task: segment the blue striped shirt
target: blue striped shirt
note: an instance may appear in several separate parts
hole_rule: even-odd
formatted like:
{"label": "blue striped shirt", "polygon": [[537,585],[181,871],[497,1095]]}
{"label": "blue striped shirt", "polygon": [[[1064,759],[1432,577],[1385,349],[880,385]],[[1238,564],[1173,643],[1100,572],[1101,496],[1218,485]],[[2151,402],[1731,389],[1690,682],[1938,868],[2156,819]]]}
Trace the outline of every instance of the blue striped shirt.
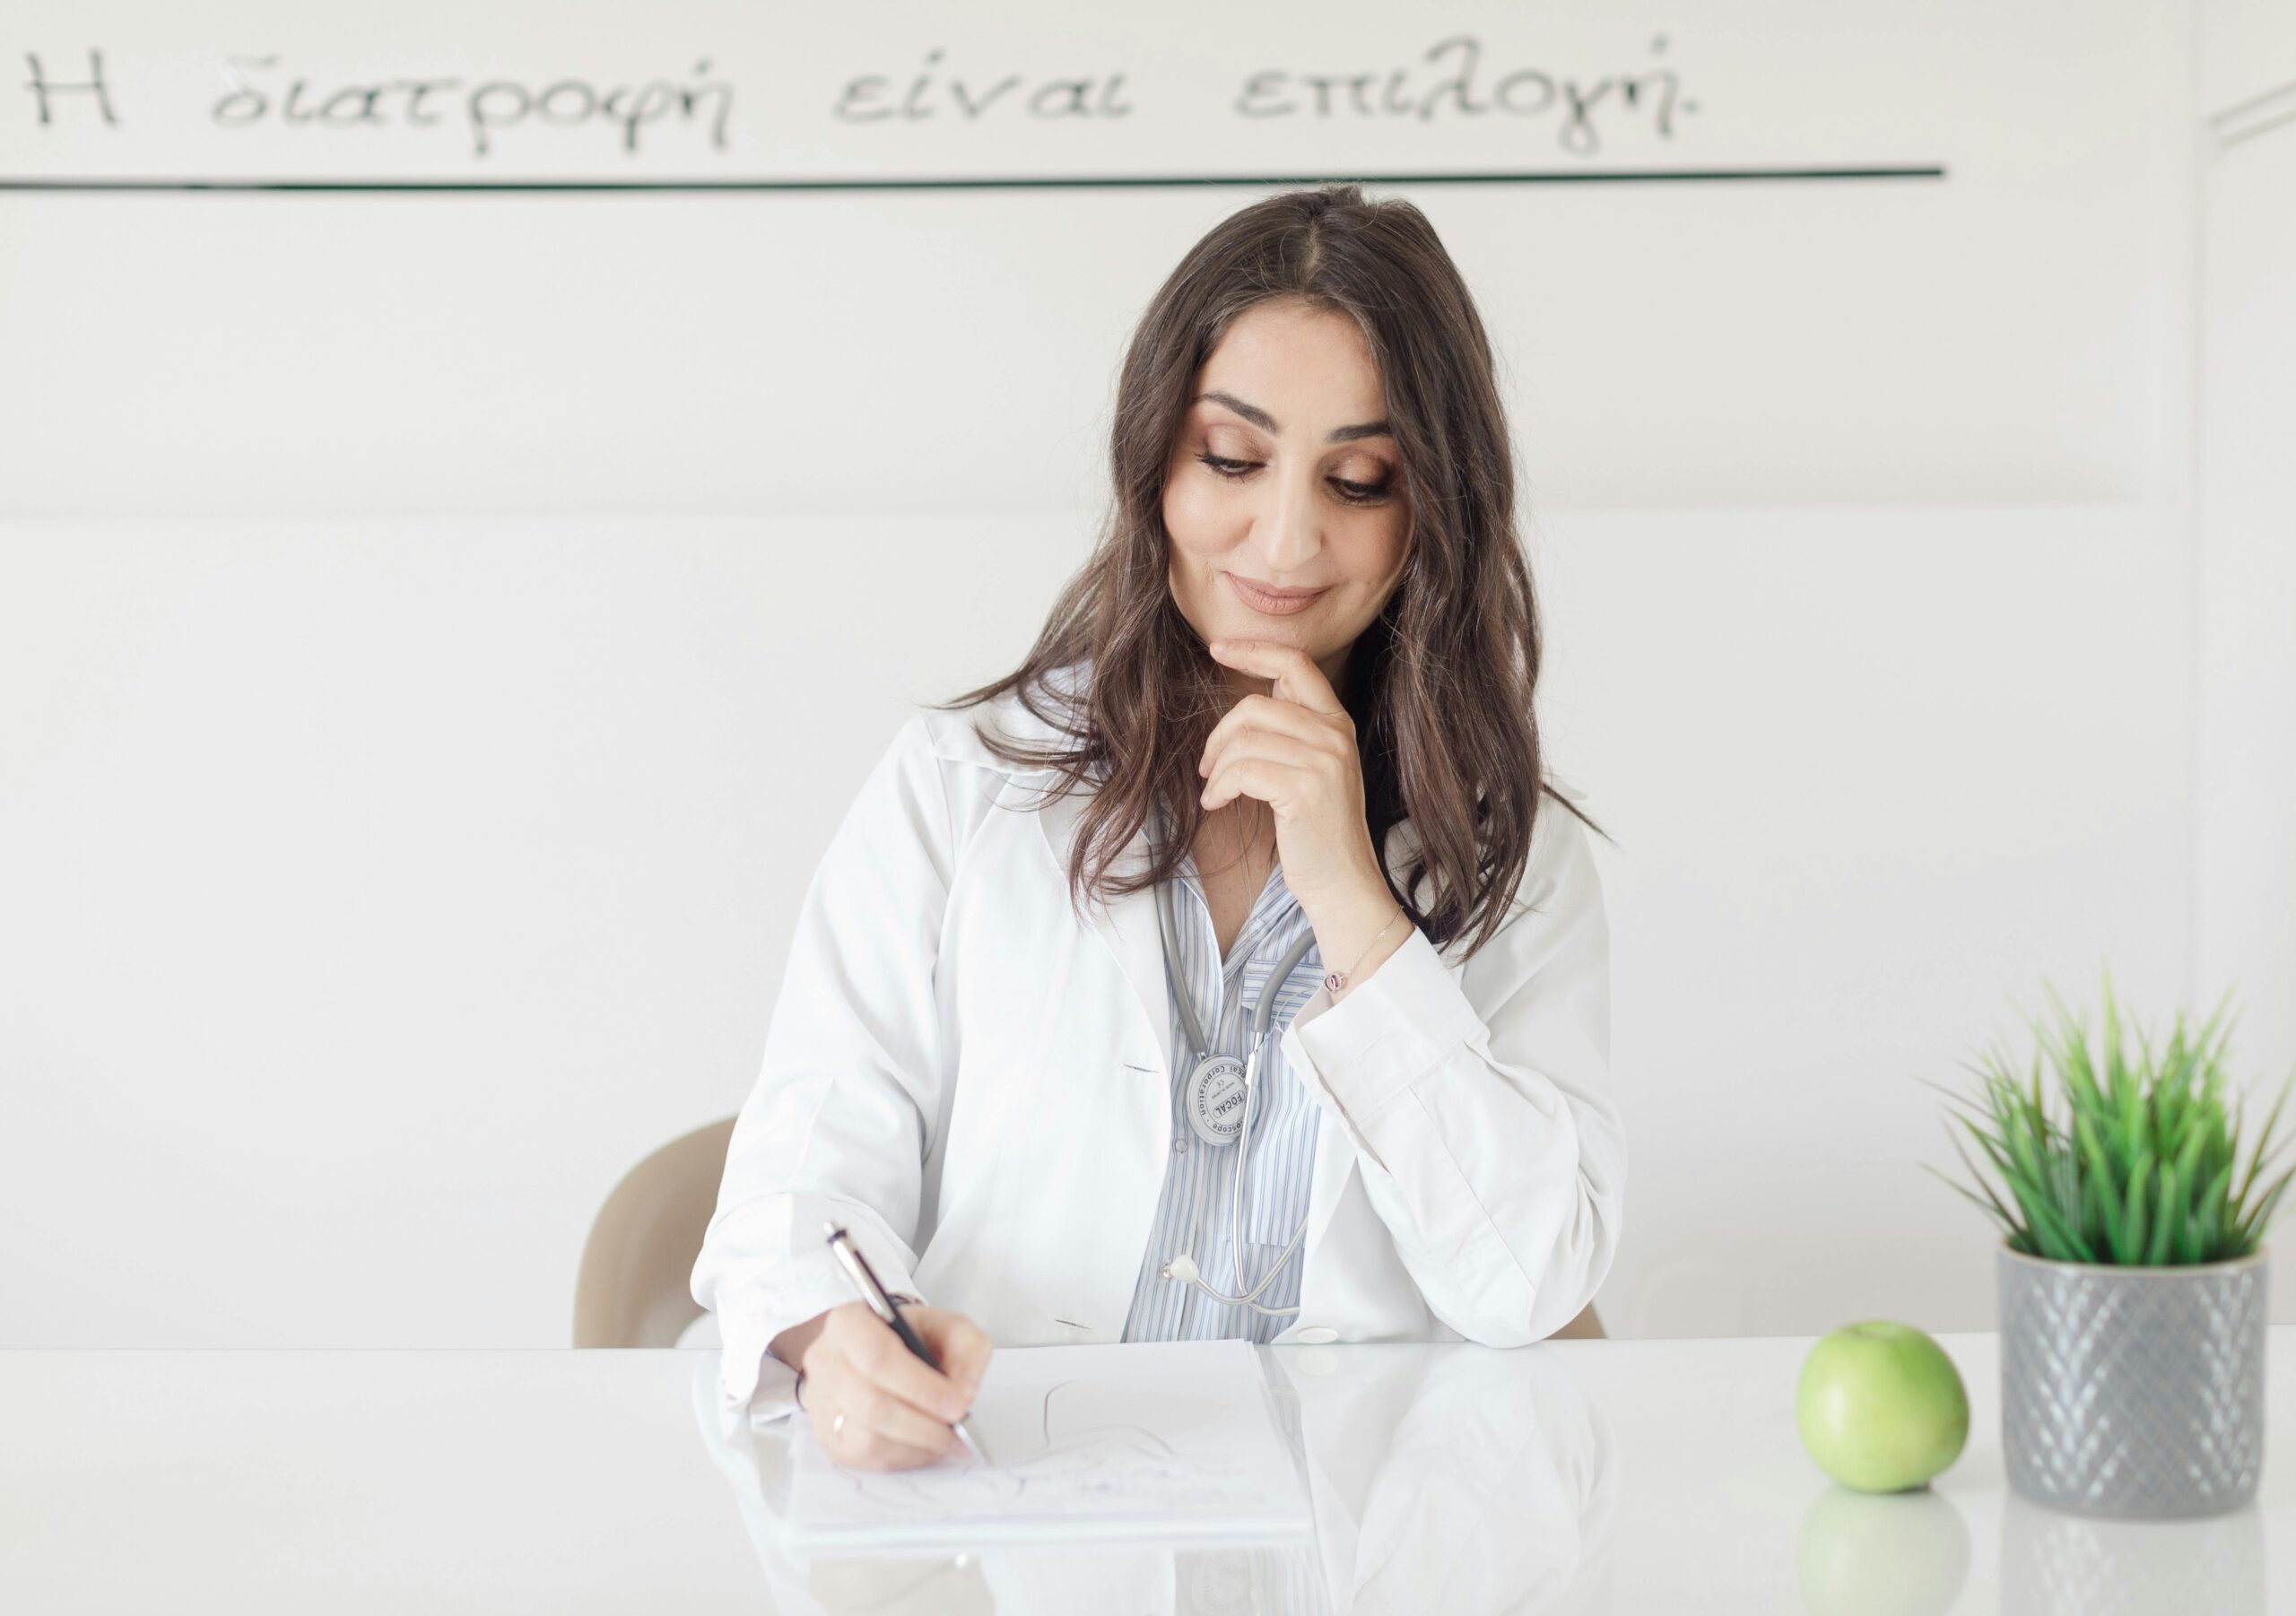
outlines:
{"label": "blue striped shirt", "polygon": [[[1162,1264],[1182,1252],[1192,1255],[1206,1283],[1227,1295],[1239,1295],[1265,1273],[1307,1215],[1318,1121],[1317,1103],[1290,1070],[1280,1042],[1283,1031],[1321,982],[1320,951],[1311,944],[1277,993],[1256,1079],[1248,1174],[1244,1187],[1243,1283],[1238,1283],[1230,1234],[1238,1144],[1206,1145],[1187,1122],[1181,1088],[1196,1064],[1177,998],[1167,989],[1174,1068],[1168,1077],[1169,1168],[1122,1338],[1130,1341],[1241,1338],[1266,1342],[1295,1321],[1213,1299],[1195,1285],[1162,1277]],[[1173,901],[1179,951],[1170,968],[1187,986],[1212,1052],[1246,1058],[1251,1023],[1274,967],[1310,925],[1275,864],[1224,961],[1192,852],[1183,856]],[[1257,1300],[1271,1308],[1298,1305],[1305,1239]]]}

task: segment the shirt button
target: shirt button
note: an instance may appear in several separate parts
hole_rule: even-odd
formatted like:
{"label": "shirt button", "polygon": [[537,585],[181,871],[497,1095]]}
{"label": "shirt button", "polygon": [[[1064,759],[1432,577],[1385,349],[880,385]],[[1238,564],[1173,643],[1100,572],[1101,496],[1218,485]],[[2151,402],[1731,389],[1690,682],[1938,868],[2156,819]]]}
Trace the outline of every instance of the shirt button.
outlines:
{"label": "shirt button", "polygon": [[1175,1153],[1184,1153],[1187,1147],[1185,1136],[1176,1134],[1172,1141],[1171,1149]]}

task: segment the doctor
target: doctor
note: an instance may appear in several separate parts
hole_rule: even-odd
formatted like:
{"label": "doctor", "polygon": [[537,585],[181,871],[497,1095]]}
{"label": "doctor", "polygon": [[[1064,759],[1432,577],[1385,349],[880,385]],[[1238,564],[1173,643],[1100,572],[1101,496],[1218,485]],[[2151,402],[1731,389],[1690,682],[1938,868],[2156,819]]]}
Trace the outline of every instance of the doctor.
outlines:
{"label": "doctor", "polygon": [[[722,1394],[761,1420],[802,1407],[831,1455],[857,1467],[907,1468],[947,1454],[995,1345],[1241,1336],[1260,1341],[1540,1341],[1578,1315],[1609,1271],[1620,1233],[1627,1152],[1609,1082],[1607,924],[1582,815],[1546,785],[1533,701],[1540,646],[1534,596],[1514,525],[1511,453],[1486,336],[1457,271],[1418,209],[1345,186],[1274,195],[1229,217],[1187,253],[1144,315],[1122,374],[1112,444],[1116,505],[1103,537],[1015,673],[906,722],[862,785],[806,891],[755,1086],[741,1108],[691,1290],[719,1321]],[[855,1299],[822,1239],[825,1220],[843,1224],[917,1325],[944,1368],[921,1364]]]}

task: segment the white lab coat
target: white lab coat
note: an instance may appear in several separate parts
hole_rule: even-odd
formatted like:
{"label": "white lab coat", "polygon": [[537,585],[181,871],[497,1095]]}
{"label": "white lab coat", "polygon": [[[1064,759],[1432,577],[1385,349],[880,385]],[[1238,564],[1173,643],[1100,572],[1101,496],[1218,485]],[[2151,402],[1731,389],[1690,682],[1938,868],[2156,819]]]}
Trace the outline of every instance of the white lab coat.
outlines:
{"label": "white lab coat", "polygon": [[[1065,874],[1083,795],[1045,802],[1054,771],[1015,767],[986,750],[978,725],[1038,743],[1048,732],[1010,696],[970,710],[912,715],[872,769],[832,838],[803,900],[757,1082],[741,1108],[691,1289],[719,1325],[722,1393],[761,1420],[789,1412],[792,1374],[766,1351],[778,1332],[854,1297],[822,1242],[824,1220],[844,1223],[887,1285],[970,1316],[1001,1346],[1120,1341],[1164,1176],[1170,1133],[1169,1003],[1152,891],[1074,912]],[[1599,882],[1584,826],[1557,802],[1544,801],[1511,917],[1488,945],[1463,963],[1418,931],[1336,1003],[1319,986],[1281,1035],[1286,1057],[1320,1108],[1298,1316],[1277,1342],[1428,1340],[1526,1344],[1561,1328],[1596,1294],[1620,1238],[1626,1160],[1622,1125],[1608,1082],[1608,934]],[[1401,873],[1415,845],[1408,820],[1389,831],[1390,868]],[[1144,868],[1144,832],[1118,867]]]}

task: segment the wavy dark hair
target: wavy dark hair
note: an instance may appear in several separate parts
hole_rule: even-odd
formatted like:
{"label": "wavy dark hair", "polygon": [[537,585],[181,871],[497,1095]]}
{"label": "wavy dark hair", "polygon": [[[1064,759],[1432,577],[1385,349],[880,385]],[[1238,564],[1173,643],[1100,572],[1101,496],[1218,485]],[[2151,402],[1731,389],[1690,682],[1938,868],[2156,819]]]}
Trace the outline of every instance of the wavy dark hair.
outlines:
{"label": "wavy dark hair", "polygon": [[[1264,300],[1293,298],[1352,317],[1377,361],[1411,505],[1405,569],[1381,612],[1349,650],[1340,697],[1356,726],[1369,830],[1389,889],[1412,921],[1439,946],[1471,930],[1470,953],[1496,934],[1526,867],[1544,795],[1601,829],[1546,782],[1533,699],[1542,654],[1535,597],[1514,520],[1514,462],[1489,338],[1465,283],[1424,214],[1407,200],[1368,199],[1358,184],[1279,192],[1221,222],[1176,265],[1138,322],[1122,369],[1111,436],[1112,505],[1091,556],[1063,589],[1023,663],[1007,676],[935,706],[941,711],[973,707],[1009,692],[1068,744],[1036,750],[983,730],[984,743],[1005,761],[1057,771],[1055,797],[1092,784],[1068,871],[1072,899],[1122,896],[1173,875],[1204,818],[1195,760],[1234,697],[1224,673],[1171,597],[1162,507],[1165,474],[1199,371],[1238,316]],[[1134,879],[1109,870],[1156,809],[1181,832]],[[1387,866],[1388,830],[1407,817],[1419,848],[1402,881]],[[1051,676],[1088,662],[1090,678],[1070,685]]]}

